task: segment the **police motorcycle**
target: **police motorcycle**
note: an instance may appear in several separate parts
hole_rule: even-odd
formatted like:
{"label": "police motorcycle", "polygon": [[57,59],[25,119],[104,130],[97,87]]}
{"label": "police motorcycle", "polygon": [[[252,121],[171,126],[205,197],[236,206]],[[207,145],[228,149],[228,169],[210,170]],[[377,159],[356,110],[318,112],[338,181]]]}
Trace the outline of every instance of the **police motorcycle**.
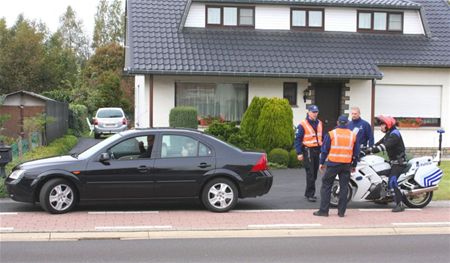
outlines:
{"label": "police motorcycle", "polygon": [[[369,149],[361,149],[360,160],[350,178],[348,196],[348,201],[363,202],[373,202],[381,204],[387,204],[394,201],[394,192],[388,188],[389,175],[391,167],[390,163],[380,156],[372,154]],[[440,147],[436,157],[426,156],[415,158],[408,161],[406,167],[397,179],[398,185],[403,195],[403,203],[410,208],[422,208],[428,205],[432,199],[434,191],[438,189],[438,185],[443,175],[443,171],[437,166],[440,161]],[[331,202],[331,206],[337,206],[339,197],[339,181],[337,177],[332,185]]]}

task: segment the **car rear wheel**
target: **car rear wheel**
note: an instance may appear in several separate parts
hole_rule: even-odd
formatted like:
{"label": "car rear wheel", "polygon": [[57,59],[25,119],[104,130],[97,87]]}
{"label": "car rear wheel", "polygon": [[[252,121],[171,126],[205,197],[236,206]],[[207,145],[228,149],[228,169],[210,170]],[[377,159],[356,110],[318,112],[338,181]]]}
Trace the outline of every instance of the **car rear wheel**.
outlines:
{"label": "car rear wheel", "polygon": [[100,139],[100,134],[96,133],[94,133],[94,138],[96,139]]}
{"label": "car rear wheel", "polygon": [[226,212],[232,209],[237,204],[238,198],[238,191],[234,183],[227,179],[223,178],[218,178],[212,180],[207,183],[203,189],[202,194],[202,202],[207,209],[214,212]]}
{"label": "car rear wheel", "polygon": [[59,178],[57,179],[53,179],[45,183],[40,192],[39,198],[41,207],[46,211],[53,214],[60,214],[65,213],[71,210],[75,206],[76,202],[76,192],[74,187],[71,183],[63,179]]}

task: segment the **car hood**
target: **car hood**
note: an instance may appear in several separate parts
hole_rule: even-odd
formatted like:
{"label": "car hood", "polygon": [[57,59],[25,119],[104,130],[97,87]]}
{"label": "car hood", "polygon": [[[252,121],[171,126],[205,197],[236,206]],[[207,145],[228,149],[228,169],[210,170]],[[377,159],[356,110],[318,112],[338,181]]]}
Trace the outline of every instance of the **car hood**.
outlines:
{"label": "car hood", "polygon": [[51,168],[55,167],[62,168],[64,164],[70,164],[75,163],[79,161],[78,159],[74,157],[69,155],[65,155],[65,156],[52,157],[30,161],[23,163],[18,166],[19,169],[29,170],[30,169],[46,167]]}

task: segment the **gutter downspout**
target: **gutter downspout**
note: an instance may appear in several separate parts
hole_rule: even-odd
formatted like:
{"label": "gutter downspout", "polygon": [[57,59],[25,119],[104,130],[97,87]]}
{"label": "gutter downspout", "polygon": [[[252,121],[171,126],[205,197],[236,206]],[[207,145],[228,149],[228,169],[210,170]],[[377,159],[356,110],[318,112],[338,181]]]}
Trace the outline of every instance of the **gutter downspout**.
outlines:
{"label": "gutter downspout", "polygon": [[370,121],[372,129],[372,134],[374,131],[374,127],[375,103],[375,95],[376,83],[376,79],[372,79],[371,97],[371,121]]}
{"label": "gutter downspout", "polygon": [[149,127],[152,128],[153,128],[153,98],[154,90],[153,88],[154,84],[154,80],[153,82],[154,75],[149,75],[149,84],[150,88],[149,97],[150,95],[149,102]]}

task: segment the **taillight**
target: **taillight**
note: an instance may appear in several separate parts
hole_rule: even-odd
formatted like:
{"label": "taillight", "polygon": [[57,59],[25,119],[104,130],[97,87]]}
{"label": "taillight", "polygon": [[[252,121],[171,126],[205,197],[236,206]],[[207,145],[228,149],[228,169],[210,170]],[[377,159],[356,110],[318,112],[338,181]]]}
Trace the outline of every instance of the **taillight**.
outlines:
{"label": "taillight", "polygon": [[256,164],[252,167],[251,172],[256,172],[263,171],[268,169],[267,163],[267,159],[266,154],[263,154]]}
{"label": "taillight", "polygon": [[123,118],[122,123],[123,125],[127,125],[127,119],[125,118]]}
{"label": "taillight", "polygon": [[99,124],[97,119],[94,119],[93,123],[94,125],[98,125]]}

